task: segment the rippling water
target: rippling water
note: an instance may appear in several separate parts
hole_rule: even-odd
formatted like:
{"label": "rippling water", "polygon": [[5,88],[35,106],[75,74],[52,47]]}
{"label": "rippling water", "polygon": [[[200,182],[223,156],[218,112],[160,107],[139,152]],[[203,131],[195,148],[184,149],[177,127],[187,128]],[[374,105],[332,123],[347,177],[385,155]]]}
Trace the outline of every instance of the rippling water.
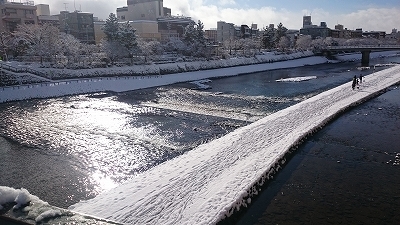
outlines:
{"label": "rippling water", "polygon": [[[0,170],[0,184],[17,188],[24,187],[37,196],[55,206],[66,207],[81,200],[90,198],[123,182],[135,175],[163,162],[186,152],[201,144],[222,136],[231,131],[312,96],[348,81],[355,75],[360,73],[356,69],[356,64],[324,65],[283,70],[270,71],[234,77],[215,79],[210,83],[212,90],[197,90],[195,85],[186,83],[121,93],[101,93],[40,100],[32,100],[0,104],[0,151],[1,155]],[[299,76],[317,76],[317,79],[295,83],[275,82],[276,79]],[[363,71],[364,76],[373,71]]]}

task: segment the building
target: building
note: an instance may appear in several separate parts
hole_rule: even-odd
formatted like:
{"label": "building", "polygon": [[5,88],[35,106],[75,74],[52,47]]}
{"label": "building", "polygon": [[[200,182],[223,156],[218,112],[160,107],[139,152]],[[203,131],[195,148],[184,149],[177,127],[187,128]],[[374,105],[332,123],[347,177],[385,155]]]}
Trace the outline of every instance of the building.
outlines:
{"label": "building", "polygon": [[218,43],[217,38],[217,29],[215,28],[213,29],[205,30],[205,36],[208,42],[208,43],[212,44],[216,44]]}
{"label": "building", "polygon": [[365,31],[367,32],[363,32],[363,36],[366,37],[380,39],[385,39],[386,33],[385,31]]}
{"label": "building", "polygon": [[60,24],[60,31],[65,33],[70,34],[79,40],[83,43],[91,44],[95,44],[95,37],[94,26],[93,13],[82,12],[78,11],[70,12],[66,11],[62,11],[59,16]]}
{"label": "building", "polygon": [[132,21],[128,22],[136,29],[136,34],[142,39],[146,41],[161,41],[161,33],[159,33],[159,27],[157,21],[139,20],[137,21]]}
{"label": "building", "polygon": [[[222,43],[225,41],[230,40],[234,40],[236,39],[236,35],[237,29],[235,29],[235,25],[232,23],[227,23],[224,21],[218,21],[217,24],[217,42]],[[240,33],[240,28],[239,31]]]}
{"label": "building", "polygon": [[342,24],[339,24],[335,25],[335,30],[339,30],[340,31],[344,30],[344,26]]}
{"label": "building", "polygon": [[128,7],[127,6],[123,7],[117,8],[117,17],[119,21],[128,21],[128,13],[129,15]]}
{"label": "building", "polygon": [[305,28],[311,26],[312,26],[311,16],[303,16],[303,28]]}
{"label": "building", "polygon": [[251,27],[251,38],[258,38],[260,35],[259,28],[258,30],[258,25],[256,24],[252,24]]}
{"label": "building", "polygon": [[0,22],[0,31],[4,31],[11,32],[15,31],[18,25],[27,24],[37,24],[37,16],[36,11],[37,9],[33,1],[17,2],[10,2],[6,0],[0,0],[1,19]]}
{"label": "building", "polygon": [[164,16],[166,17],[161,17],[157,19],[158,26],[158,30],[161,36],[161,40],[163,41],[167,41],[171,38],[182,38],[184,34],[185,30],[185,29],[189,24],[194,23],[196,23],[190,18],[192,17],[178,16]]}
{"label": "building", "polygon": [[101,42],[106,36],[103,30],[104,24],[105,26],[105,21],[94,21],[93,26],[94,26],[95,42],[97,44],[101,43]]}
{"label": "building", "polygon": [[327,26],[326,22],[322,22],[321,21],[320,26],[314,25],[312,25],[311,18],[311,16],[304,16],[303,19],[303,28],[300,29],[300,34],[303,35],[309,35],[313,38],[311,39],[320,38],[318,37],[322,38],[331,37],[332,35],[331,29],[327,27]]}
{"label": "building", "polygon": [[49,5],[45,4],[38,4],[40,5],[36,5],[37,9],[37,16],[38,24],[40,25],[47,24],[51,24],[54,26],[59,27],[60,25],[59,17],[56,15],[50,15],[50,10]]}
{"label": "building", "polygon": [[144,20],[155,21],[159,18],[171,15],[171,9],[163,7],[163,0],[127,0],[127,6],[122,7],[117,9],[117,18],[121,21],[131,21]]}
{"label": "building", "polygon": [[252,35],[252,33],[250,27],[247,25],[241,25],[240,28],[241,38],[246,39],[246,38],[250,38]]}
{"label": "building", "polygon": [[37,11],[37,15],[50,16],[50,10],[49,5],[45,4],[38,4],[37,6],[36,4]]}

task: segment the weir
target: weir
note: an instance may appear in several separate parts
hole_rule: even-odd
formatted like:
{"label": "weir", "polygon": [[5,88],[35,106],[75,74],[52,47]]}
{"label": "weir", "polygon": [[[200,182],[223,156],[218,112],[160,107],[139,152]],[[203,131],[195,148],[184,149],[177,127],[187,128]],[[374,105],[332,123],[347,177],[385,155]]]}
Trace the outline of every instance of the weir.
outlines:
{"label": "weir", "polygon": [[232,215],[237,211],[251,204],[252,198],[258,194],[260,186],[273,177],[286,161],[285,156],[292,151],[309,135],[316,131],[344,111],[377,95],[387,88],[400,82],[400,65],[366,76],[359,89],[352,90],[350,82],[320,94],[295,105],[268,116],[245,127],[240,128],[221,138],[200,146],[189,152],[162,164],[139,175],[132,180],[106,193],[102,194],[91,200],[74,205],[70,208],[76,211],[95,215],[127,224],[215,224]]}

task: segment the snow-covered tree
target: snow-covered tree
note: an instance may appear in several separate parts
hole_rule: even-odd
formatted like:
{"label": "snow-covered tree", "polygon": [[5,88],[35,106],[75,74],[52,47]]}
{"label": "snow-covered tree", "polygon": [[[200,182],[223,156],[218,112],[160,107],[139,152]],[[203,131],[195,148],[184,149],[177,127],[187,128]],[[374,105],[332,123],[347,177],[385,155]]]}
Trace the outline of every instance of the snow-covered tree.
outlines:
{"label": "snow-covered tree", "polygon": [[204,26],[203,24],[199,19],[198,22],[196,26],[196,41],[199,46],[201,46],[205,47],[206,45],[206,39],[205,35]]}
{"label": "snow-covered tree", "polygon": [[143,56],[145,56],[145,62],[147,62],[148,57],[154,56],[154,55],[158,54],[162,54],[164,50],[159,41],[151,41],[147,42],[140,39],[138,41],[138,45]]}
{"label": "snow-covered tree", "polygon": [[172,38],[174,37],[170,38],[168,42],[164,45],[165,50],[169,52],[183,53],[186,47],[185,43],[180,39],[178,38]]}
{"label": "snow-covered tree", "polygon": [[57,53],[58,39],[59,33],[59,29],[47,23],[43,25],[34,25],[28,24],[19,25],[13,35],[18,39],[23,40],[27,43],[29,43],[29,48],[28,50],[31,55],[39,56],[42,64],[45,57],[50,59],[54,58]]}
{"label": "snow-covered tree", "polygon": [[64,56],[66,60],[66,62],[65,62],[67,66],[74,62],[76,62],[79,54],[80,53],[81,45],[80,41],[71,35],[64,33],[60,33],[59,50],[60,54]]}
{"label": "snow-covered tree", "polygon": [[111,13],[110,13],[109,17],[106,20],[105,24],[102,29],[105,34],[108,41],[113,41],[117,40],[118,37],[119,25],[118,19],[115,14]]}
{"label": "snow-covered tree", "polygon": [[103,51],[107,56],[111,64],[115,64],[116,61],[120,58],[124,57],[124,50],[121,44],[117,41],[112,41],[102,40],[101,45],[100,45]]}
{"label": "snow-covered tree", "polygon": [[197,34],[196,29],[196,24],[193,22],[190,23],[190,24],[185,27],[185,31],[183,37],[184,42],[189,45],[189,44],[193,44],[195,43]]}
{"label": "snow-covered tree", "polygon": [[278,28],[268,27],[264,28],[263,37],[262,39],[263,47],[267,49],[272,49],[278,47],[279,42],[280,42],[282,37],[285,37],[288,29],[285,27],[284,27],[282,23],[278,23],[280,24],[276,27]]}
{"label": "snow-covered tree", "polygon": [[283,51],[287,50],[290,46],[291,45],[290,40],[288,37],[284,36],[282,36],[279,41],[277,46]]}
{"label": "snow-covered tree", "polygon": [[129,22],[119,23],[117,19],[114,14],[110,14],[109,18],[107,19],[106,24],[103,28],[104,32],[106,33],[107,39],[102,42],[102,47],[104,51],[110,59],[113,64],[118,58],[123,57],[128,57],[133,65],[133,56],[137,53],[138,49],[136,30]]}
{"label": "snow-covered tree", "polygon": [[8,52],[12,45],[12,41],[13,41],[11,34],[8,32],[0,32],[0,51],[3,60],[8,61]]}
{"label": "snow-covered tree", "polygon": [[288,30],[282,23],[279,23],[279,24],[276,29],[275,34],[275,45],[278,45],[279,41],[280,42],[282,37],[285,37]]}
{"label": "snow-covered tree", "polygon": [[317,38],[313,40],[312,39],[311,46],[312,47],[314,51],[318,51],[318,50],[326,48],[328,46],[325,41],[325,38]]}
{"label": "snow-covered tree", "polygon": [[133,64],[133,57],[135,53],[137,53],[138,47],[137,49],[138,45],[136,31],[130,24],[129,22],[125,22],[127,23],[120,24],[118,32],[117,40],[118,42],[123,48],[128,56],[131,60],[131,64]]}
{"label": "snow-covered tree", "polygon": [[308,50],[310,48],[312,40],[312,37],[309,35],[302,35],[301,37],[300,35],[296,41],[296,49],[302,50],[305,51],[303,50]]}
{"label": "snow-covered tree", "polygon": [[187,45],[186,54],[196,56],[204,57],[207,55],[206,52],[206,41],[203,23],[199,20],[197,24],[193,22],[188,25],[185,29],[184,37],[183,39],[185,44]]}
{"label": "snow-covered tree", "polygon": [[262,38],[263,48],[267,49],[271,49],[275,47],[275,42],[276,34],[275,36],[276,30],[277,29],[270,27],[265,27],[264,30]]}

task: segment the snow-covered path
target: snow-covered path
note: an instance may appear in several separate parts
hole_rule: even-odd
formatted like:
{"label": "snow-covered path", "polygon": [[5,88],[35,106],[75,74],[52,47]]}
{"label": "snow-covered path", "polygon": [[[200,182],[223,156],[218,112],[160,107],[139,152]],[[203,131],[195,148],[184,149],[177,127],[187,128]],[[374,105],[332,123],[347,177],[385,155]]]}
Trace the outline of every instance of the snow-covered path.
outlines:
{"label": "snow-covered path", "polygon": [[251,202],[251,197],[257,194],[257,187],[266,181],[279,168],[287,153],[309,134],[323,126],[340,112],[371,97],[390,86],[400,82],[400,65],[364,77],[364,82],[360,85],[360,89],[352,90],[350,82],[320,94],[300,103],[275,113],[245,127],[240,128],[225,136],[203,145],[185,154],[164,163],[139,175],[126,183],[89,201],[79,203],[71,207],[72,210],[98,216],[128,224],[214,224],[232,213],[234,209],[245,205]]}

